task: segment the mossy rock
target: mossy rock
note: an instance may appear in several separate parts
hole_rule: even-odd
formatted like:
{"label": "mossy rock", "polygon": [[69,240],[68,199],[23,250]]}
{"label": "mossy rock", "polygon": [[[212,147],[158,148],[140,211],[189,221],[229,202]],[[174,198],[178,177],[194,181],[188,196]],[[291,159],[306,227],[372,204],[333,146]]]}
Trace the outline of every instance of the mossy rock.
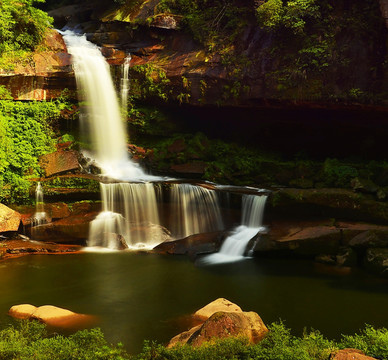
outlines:
{"label": "mossy rock", "polygon": [[384,277],[388,278],[388,248],[372,248],[367,250],[366,255],[364,261],[365,268],[369,271]]}

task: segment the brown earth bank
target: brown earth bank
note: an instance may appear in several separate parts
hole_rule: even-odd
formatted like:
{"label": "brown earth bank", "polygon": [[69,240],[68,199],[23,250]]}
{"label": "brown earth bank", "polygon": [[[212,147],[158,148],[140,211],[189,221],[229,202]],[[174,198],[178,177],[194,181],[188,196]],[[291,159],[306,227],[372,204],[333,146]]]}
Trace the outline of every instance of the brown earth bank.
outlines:
{"label": "brown earth bank", "polygon": [[51,242],[41,242],[32,240],[17,239],[13,240],[0,240],[0,260],[3,260],[32,254],[38,255],[47,254],[51,255],[56,254],[70,254],[79,253],[82,248],[80,245],[62,244]]}

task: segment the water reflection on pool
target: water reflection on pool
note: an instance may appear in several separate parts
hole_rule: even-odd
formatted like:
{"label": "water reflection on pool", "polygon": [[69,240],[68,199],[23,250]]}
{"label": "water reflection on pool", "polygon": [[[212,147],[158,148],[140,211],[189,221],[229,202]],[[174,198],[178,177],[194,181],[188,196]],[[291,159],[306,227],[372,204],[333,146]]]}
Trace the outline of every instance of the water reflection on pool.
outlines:
{"label": "water reflection on pool", "polygon": [[313,263],[307,261],[259,259],[253,259],[235,263],[206,267],[198,267],[184,257],[167,257],[151,254],[121,252],[115,253],[44,256],[40,255],[19,258],[0,263],[0,296],[1,323],[9,322],[6,312],[13,304],[30,303],[37,306],[50,304],[66,308],[76,312],[98,315],[98,326],[102,328],[110,342],[122,341],[130,352],[139,352],[144,338],[164,342],[185,329],[186,324],[181,320],[183,316],[192,312],[219,297],[224,297],[238,304],[246,311],[257,311],[266,324],[281,319],[297,334],[301,333],[304,327],[318,329],[330,338],[338,337],[342,333],[353,333],[367,323],[377,326],[388,326],[388,282],[359,272],[348,275],[327,274],[317,271]]}

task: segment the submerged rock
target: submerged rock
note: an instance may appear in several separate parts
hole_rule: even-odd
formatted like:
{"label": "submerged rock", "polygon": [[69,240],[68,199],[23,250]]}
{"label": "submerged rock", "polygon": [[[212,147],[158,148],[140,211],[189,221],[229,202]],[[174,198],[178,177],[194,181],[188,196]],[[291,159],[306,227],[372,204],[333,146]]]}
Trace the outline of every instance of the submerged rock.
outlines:
{"label": "submerged rock", "polygon": [[89,325],[93,322],[93,317],[89,315],[81,314],[73,312],[69,310],[54,306],[50,305],[46,305],[38,307],[28,304],[23,304],[17,305],[11,307],[8,313],[12,317],[20,319],[35,319],[40,321],[50,326],[57,327],[67,328],[82,327]]}

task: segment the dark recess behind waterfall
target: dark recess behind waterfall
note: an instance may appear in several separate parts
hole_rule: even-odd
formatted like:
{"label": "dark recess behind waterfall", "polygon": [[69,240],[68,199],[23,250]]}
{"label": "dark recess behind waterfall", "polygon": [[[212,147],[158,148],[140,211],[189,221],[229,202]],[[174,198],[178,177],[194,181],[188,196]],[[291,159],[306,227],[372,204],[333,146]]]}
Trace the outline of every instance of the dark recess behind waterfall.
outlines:
{"label": "dark recess behind waterfall", "polygon": [[327,157],[340,158],[357,158],[363,160],[383,160],[388,158],[387,146],[388,134],[388,114],[386,110],[366,109],[313,109],[280,107],[276,108],[238,107],[226,106],[222,107],[212,106],[178,106],[166,108],[172,119],[184,126],[184,131],[191,133],[201,132],[211,138],[217,138],[266,151],[273,151],[281,153],[283,157],[307,156],[322,159]]}

